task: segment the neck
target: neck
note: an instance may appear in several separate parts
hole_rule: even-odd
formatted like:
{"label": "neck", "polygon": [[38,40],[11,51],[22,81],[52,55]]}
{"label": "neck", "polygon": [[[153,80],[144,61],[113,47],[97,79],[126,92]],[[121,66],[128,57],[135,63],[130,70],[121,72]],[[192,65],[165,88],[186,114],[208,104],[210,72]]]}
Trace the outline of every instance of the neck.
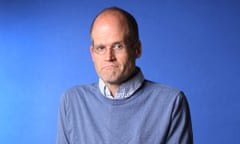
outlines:
{"label": "neck", "polygon": [[120,85],[133,77],[138,71],[137,67],[128,78],[124,81],[120,83],[106,83],[106,85],[110,91],[112,96],[114,97],[115,96],[118,89]]}
{"label": "neck", "polygon": [[110,91],[112,96],[114,97],[115,96],[119,86],[121,85],[115,84],[106,84],[106,85]]}

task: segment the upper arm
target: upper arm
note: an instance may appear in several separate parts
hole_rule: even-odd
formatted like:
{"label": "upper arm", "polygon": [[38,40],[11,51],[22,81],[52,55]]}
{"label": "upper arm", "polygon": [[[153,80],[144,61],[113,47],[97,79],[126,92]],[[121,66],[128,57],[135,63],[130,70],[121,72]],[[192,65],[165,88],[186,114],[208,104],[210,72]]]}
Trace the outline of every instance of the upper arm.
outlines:
{"label": "upper arm", "polygon": [[189,107],[187,100],[185,96],[181,91],[176,98],[174,104],[171,116],[171,121],[169,133],[167,142],[171,144],[174,143],[187,144],[191,144],[193,143],[192,128],[190,112]]}
{"label": "upper arm", "polygon": [[69,130],[68,116],[69,112],[68,107],[67,95],[63,95],[61,98],[60,105],[59,104],[58,119],[58,124],[57,135],[56,144],[70,144],[69,139],[69,135],[68,128]]}

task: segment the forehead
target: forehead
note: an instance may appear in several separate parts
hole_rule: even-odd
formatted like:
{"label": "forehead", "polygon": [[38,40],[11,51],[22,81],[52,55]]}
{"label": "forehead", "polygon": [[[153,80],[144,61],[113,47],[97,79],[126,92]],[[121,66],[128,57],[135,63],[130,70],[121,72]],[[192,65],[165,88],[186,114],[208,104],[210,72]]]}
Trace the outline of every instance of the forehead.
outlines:
{"label": "forehead", "polygon": [[108,10],[104,12],[103,12],[97,16],[94,22],[93,27],[100,23],[104,23],[104,22],[108,23],[113,22],[111,23],[121,24],[122,26],[126,26],[127,28],[127,20],[126,16],[122,13],[118,11],[114,10]]}
{"label": "forehead", "polygon": [[97,17],[93,25],[92,31],[91,33],[91,37],[93,41],[102,40],[109,40],[113,39],[116,41],[118,41],[123,40],[124,36],[128,33],[128,27],[125,19],[123,15],[118,12],[104,12]]}

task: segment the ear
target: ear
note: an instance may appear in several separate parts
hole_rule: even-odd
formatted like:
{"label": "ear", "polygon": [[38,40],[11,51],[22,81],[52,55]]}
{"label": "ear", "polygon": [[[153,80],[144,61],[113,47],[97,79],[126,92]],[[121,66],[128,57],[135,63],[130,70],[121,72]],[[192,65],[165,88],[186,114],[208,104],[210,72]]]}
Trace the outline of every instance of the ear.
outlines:
{"label": "ear", "polygon": [[141,57],[142,53],[141,41],[139,40],[136,44],[136,52],[135,50],[136,58],[137,58]]}
{"label": "ear", "polygon": [[94,50],[92,45],[90,45],[90,49],[88,50],[90,50],[90,54],[91,54],[92,61],[94,61]]}

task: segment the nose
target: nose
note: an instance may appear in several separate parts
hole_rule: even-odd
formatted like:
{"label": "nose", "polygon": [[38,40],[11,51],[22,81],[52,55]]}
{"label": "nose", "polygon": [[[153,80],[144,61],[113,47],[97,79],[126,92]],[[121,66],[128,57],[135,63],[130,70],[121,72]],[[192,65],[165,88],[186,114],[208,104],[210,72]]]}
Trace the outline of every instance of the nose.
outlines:
{"label": "nose", "polygon": [[114,61],[116,59],[114,51],[112,48],[108,48],[107,50],[106,48],[105,59],[107,61]]}

